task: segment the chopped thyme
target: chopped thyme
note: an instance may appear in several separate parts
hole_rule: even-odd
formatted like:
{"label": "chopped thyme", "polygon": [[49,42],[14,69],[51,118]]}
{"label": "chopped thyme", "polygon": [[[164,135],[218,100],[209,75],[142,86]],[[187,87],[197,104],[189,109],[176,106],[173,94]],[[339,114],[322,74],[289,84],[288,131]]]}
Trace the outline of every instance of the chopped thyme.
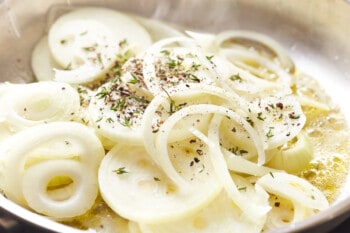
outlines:
{"label": "chopped thyme", "polygon": [[247,189],[247,187],[243,186],[245,187],[238,187],[238,190],[241,191],[246,191]]}
{"label": "chopped thyme", "polygon": [[77,91],[80,95],[81,93],[85,93],[88,91],[85,90],[80,86],[77,87]]}
{"label": "chopped thyme", "polygon": [[111,70],[113,75],[117,77],[114,78],[118,78],[115,81],[119,80],[119,76],[121,76],[122,72],[122,71],[121,67],[130,59],[133,54],[132,53],[130,50],[128,50],[123,53],[117,55],[117,58],[115,63]]}
{"label": "chopped thyme", "polygon": [[272,129],[275,127],[270,127],[268,132],[267,132],[265,136],[268,138],[270,138],[274,136],[273,131],[272,133]]}
{"label": "chopped thyme", "polygon": [[241,78],[239,73],[231,76],[230,77],[229,79],[232,81],[237,81],[242,82],[242,78]]}
{"label": "chopped thyme", "polygon": [[272,172],[270,171],[269,173],[272,178],[274,178],[274,176]]}
{"label": "chopped thyme", "polygon": [[126,103],[126,99],[125,98],[121,98],[117,100],[116,99],[115,103],[112,104],[110,108],[113,111],[120,111],[124,108]]}
{"label": "chopped thyme", "polygon": [[262,121],[263,121],[267,118],[265,117],[266,118],[262,117],[262,112],[259,112],[257,116],[257,120],[258,119]]}
{"label": "chopped thyme", "polygon": [[88,46],[90,47],[82,47],[83,50],[88,52],[92,52],[96,50],[96,47],[92,46]]}
{"label": "chopped thyme", "polygon": [[[122,65],[119,64],[115,65],[112,69],[113,75],[117,76],[117,77],[121,76],[122,71],[121,70],[121,66]],[[114,81],[115,84],[119,79],[120,78],[115,78]]]}
{"label": "chopped thyme", "polygon": [[110,117],[106,119],[106,122],[109,123],[113,123],[115,121]]}
{"label": "chopped thyme", "polygon": [[128,44],[127,39],[125,39],[119,42],[119,47],[122,48],[126,46]]}
{"label": "chopped thyme", "polygon": [[174,100],[170,99],[170,114],[174,113],[176,108],[176,105]]}
{"label": "chopped thyme", "polygon": [[85,118],[81,118],[81,122],[85,124],[88,124],[88,122]]}
{"label": "chopped thyme", "polygon": [[129,81],[127,82],[131,84],[136,84],[138,82],[138,78],[137,77],[134,73],[130,73],[132,77],[133,78]]}
{"label": "chopped thyme", "polygon": [[104,89],[99,92],[95,94],[97,95],[94,95],[100,99],[104,98],[104,99],[108,98],[106,97],[109,96],[110,93],[109,93],[105,87],[102,88]]}
{"label": "chopped thyme", "polygon": [[131,58],[133,54],[132,51],[128,50],[126,51],[122,54],[118,54],[117,56],[117,60],[121,65],[123,64]]}
{"label": "chopped thyme", "polygon": [[162,50],[161,53],[167,56],[171,55],[170,54],[170,51],[168,50]]}
{"label": "chopped thyme", "polygon": [[197,64],[193,62],[191,67],[194,71],[198,71],[198,69],[201,65],[202,64]]}
{"label": "chopped thyme", "polygon": [[214,55],[210,56],[206,56],[206,59],[211,62],[212,62],[212,57],[213,59]]}
{"label": "chopped thyme", "polygon": [[101,115],[100,118],[99,118],[95,121],[96,123],[100,122],[103,118]]}
{"label": "chopped thyme", "polygon": [[63,39],[61,40],[60,41],[60,42],[62,45],[67,43],[67,40]]}
{"label": "chopped thyme", "polygon": [[182,62],[179,58],[179,60],[169,59],[171,60],[166,63],[168,67],[173,69],[179,66],[181,66]]}
{"label": "chopped thyme", "polygon": [[156,182],[160,181],[160,178],[156,177],[153,177],[154,181],[158,181]]}
{"label": "chopped thyme", "polygon": [[112,83],[116,83],[121,81],[121,79],[119,77],[115,77],[111,79],[110,82]]}
{"label": "chopped thyme", "polygon": [[202,173],[205,169],[205,165],[203,164],[202,163],[202,167],[199,171],[199,173]]}
{"label": "chopped thyme", "polygon": [[165,92],[168,97],[170,101],[170,108],[169,113],[172,114],[181,108],[175,104],[175,102],[171,97],[167,91],[162,87],[163,91]]}
{"label": "chopped thyme", "polygon": [[124,120],[124,122],[121,122],[121,126],[122,125],[126,127],[131,127],[132,126],[132,122],[130,118],[129,117],[125,117]]}
{"label": "chopped thyme", "polygon": [[97,53],[97,59],[100,65],[103,65],[102,60],[101,54],[99,53]]}
{"label": "chopped thyme", "polygon": [[129,172],[128,171],[127,172],[125,167],[121,167],[117,169],[112,171],[113,172],[117,174],[118,175],[124,174]]}
{"label": "chopped thyme", "polygon": [[197,83],[200,83],[200,79],[195,75],[191,73],[190,73],[188,74],[187,74],[189,78],[193,81]]}
{"label": "chopped thyme", "polygon": [[243,156],[243,155],[248,153],[248,151],[243,149],[239,149],[236,145],[236,147],[229,148],[228,150],[232,153],[239,156]]}

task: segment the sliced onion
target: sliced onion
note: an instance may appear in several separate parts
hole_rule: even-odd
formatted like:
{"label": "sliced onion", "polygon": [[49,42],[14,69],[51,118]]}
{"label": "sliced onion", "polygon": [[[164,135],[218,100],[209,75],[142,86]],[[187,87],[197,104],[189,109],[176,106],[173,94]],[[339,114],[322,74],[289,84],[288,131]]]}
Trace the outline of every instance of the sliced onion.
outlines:
{"label": "sliced onion", "polygon": [[71,83],[88,83],[100,78],[113,66],[119,52],[122,52],[123,44],[126,44],[131,47],[134,53],[138,53],[142,51],[152,43],[149,35],[145,29],[134,20],[123,14],[112,10],[100,8],[87,7],[72,11],[58,18],[50,28],[48,36],[50,50],[52,55],[55,60],[63,69],[55,69],[55,80]]}
{"label": "sliced onion", "polygon": [[307,181],[297,176],[281,172],[273,172],[262,177],[256,182],[263,187],[266,191],[275,195],[280,196],[297,204],[305,207],[317,210],[323,210],[329,207],[328,202],[323,193]]}
{"label": "sliced onion", "polygon": [[[45,171],[49,172],[56,169],[43,168],[47,161],[56,160],[79,162],[83,167],[82,169],[87,177],[92,177],[97,174],[97,170],[104,154],[104,150],[99,140],[92,130],[81,124],[72,122],[54,122],[31,127],[20,132],[3,141],[0,145],[0,151],[4,174],[6,174],[4,181],[1,185],[7,197],[11,200],[26,207],[28,204],[22,191],[23,187],[23,180],[27,173],[33,166],[32,175],[26,180],[30,183],[25,183],[29,196],[33,197],[28,190],[28,186],[35,185],[31,182],[37,182],[39,178],[33,178],[39,175],[45,175]],[[65,174],[56,170],[59,177]],[[97,190],[97,186],[91,186],[91,190]],[[35,184],[43,187],[43,183],[40,182]],[[47,166],[51,167],[52,163],[47,162]],[[41,153],[46,151],[50,153],[46,155]],[[39,170],[33,168],[40,165]],[[49,213],[55,217],[54,211]],[[73,177],[79,177],[79,172]],[[90,182],[94,182],[92,178]],[[31,199],[31,203],[35,200]],[[42,178],[47,180],[47,177]]]}
{"label": "sliced onion", "polygon": [[[217,81],[218,77],[215,70],[215,65],[208,61],[194,40],[186,37],[175,37],[173,38],[163,39],[153,44],[146,52],[144,56],[143,73],[144,81],[148,89],[155,95],[159,94],[172,87],[182,83],[192,83],[213,84]],[[156,71],[156,66],[160,66],[161,69],[168,70],[168,72],[175,72],[174,75],[168,73],[166,79],[162,78],[162,74]],[[175,45],[177,44],[181,44],[181,46]]]}
{"label": "sliced onion", "polygon": [[33,72],[35,76],[38,81],[43,81],[54,80],[55,74],[54,69],[62,68],[56,63],[52,57],[49,49],[48,40],[47,36],[43,36],[35,46],[35,47],[32,53],[31,61],[31,65]]}
{"label": "sliced onion", "polygon": [[242,39],[249,40],[258,44],[260,44],[267,47],[272,52],[276,55],[281,65],[288,71],[294,71],[295,67],[293,62],[288,54],[285,50],[280,44],[270,37],[267,36],[259,33],[249,31],[237,30],[233,30],[229,31],[225,31],[218,34],[216,38],[216,42],[219,47],[222,46],[225,41],[233,40],[238,39]]}
{"label": "sliced onion", "polygon": [[99,134],[113,142],[122,142],[130,144],[142,144],[142,138],[141,123],[145,109],[148,105],[149,101],[147,97],[139,96],[134,92],[129,90],[128,86],[116,83],[110,81],[99,87],[91,97],[90,103],[88,109],[88,114],[91,119],[91,124]]}
{"label": "sliced onion", "polygon": [[[39,213],[57,218],[63,218],[72,217],[84,214],[94,203],[98,192],[97,173],[88,166],[84,166],[79,161],[65,160],[48,160],[32,166],[25,172],[22,183],[23,195],[29,207]],[[56,200],[55,193],[51,194],[47,191],[47,186],[51,178],[65,176],[72,179],[72,191],[64,191],[62,200]],[[57,192],[60,190],[55,190],[51,192]]]}
{"label": "sliced onion", "polygon": [[44,123],[56,121],[61,121],[73,119],[79,110],[80,106],[79,101],[79,96],[75,89],[68,84],[50,81],[45,81],[41,82],[28,84],[11,84],[10,90],[0,100],[1,111],[0,115],[5,118],[5,122],[7,122],[14,131],[17,131],[32,126]]}
{"label": "sliced onion", "polygon": [[[99,171],[99,178],[100,190],[103,198],[115,212],[128,219],[139,222],[148,223],[159,223],[188,217],[204,207],[215,198],[222,188],[218,183],[214,174],[212,174],[209,165],[205,164],[205,168],[204,172],[197,171],[195,176],[190,172],[184,172],[183,177],[191,186],[183,186],[173,183],[164,172],[165,167],[160,168],[153,162],[148,154],[143,147],[137,146],[118,145],[111,150],[102,161]],[[186,154],[178,154],[179,163],[186,160]],[[188,164],[186,169],[192,169]]]}

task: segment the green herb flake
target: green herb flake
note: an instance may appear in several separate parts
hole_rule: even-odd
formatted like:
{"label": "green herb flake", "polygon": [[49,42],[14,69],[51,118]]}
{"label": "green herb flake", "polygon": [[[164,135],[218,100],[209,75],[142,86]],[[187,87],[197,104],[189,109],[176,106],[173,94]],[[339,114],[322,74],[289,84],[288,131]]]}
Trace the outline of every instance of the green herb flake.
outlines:
{"label": "green herb flake", "polygon": [[200,79],[195,75],[191,73],[187,74],[188,76],[193,82],[200,83]]}
{"label": "green herb flake", "polygon": [[166,63],[166,64],[169,68],[173,69],[182,65],[182,61],[180,60],[169,59],[171,60]]}
{"label": "green herb flake", "polygon": [[103,118],[101,115],[100,118],[99,118],[95,121],[96,123],[100,122]]}
{"label": "green herb flake", "polygon": [[213,59],[214,55],[210,56],[206,56],[206,59],[211,62],[212,62],[212,57]]}
{"label": "green herb flake", "polygon": [[239,149],[236,145],[236,147],[229,148],[228,150],[232,153],[239,156],[243,156],[243,155],[248,153],[248,151],[243,149]]}
{"label": "green herb flake", "polygon": [[128,44],[127,39],[125,39],[119,42],[119,47],[122,48],[126,46]]}
{"label": "green herb flake", "polygon": [[202,163],[202,167],[199,171],[199,173],[202,173],[205,169],[205,165],[203,164]]}
{"label": "green herb flake", "polygon": [[128,83],[133,84],[134,84],[138,83],[138,79],[136,75],[134,73],[130,73],[132,77],[133,78],[129,81],[128,82]]}
{"label": "green herb flake", "polygon": [[269,107],[273,109],[275,109],[275,105],[273,104],[268,104]]}
{"label": "green herb flake", "polygon": [[120,98],[122,99],[118,99],[116,102],[116,106],[118,110],[122,110],[124,107],[126,103],[126,99],[124,98]]}
{"label": "green herb flake", "polygon": [[94,95],[100,99],[104,99],[102,98],[106,99],[107,97],[108,95],[109,97],[109,93],[106,88],[102,88],[104,89],[99,92],[95,94],[97,95]]}
{"label": "green herb flake", "polygon": [[257,116],[257,120],[258,119],[262,121],[263,121],[267,118],[262,116],[262,112],[259,112]]}
{"label": "green herb flake", "polygon": [[131,127],[132,125],[132,123],[131,118],[127,117],[125,117],[124,120],[124,122],[121,122],[121,126],[122,125],[125,127]]}
{"label": "green herb flake", "polygon": [[102,66],[103,62],[102,64],[102,58],[100,53],[97,54],[97,59],[100,65],[101,64]]}
{"label": "green herb flake", "polygon": [[92,52],[96,50],[96,47],[90,46],[88,47],[82,47],[83,50],[87,52]]}
{"label": "green herb flake", "polygon": [[270,127],[268,132],[267,132],[265,136],[268,138],[272,138],[274,135],[272,131],[273,127]]}
{"label": "green herb flake", "polygon": [[113,172],[117,174],[117,175],[121,175],[127,173],[129,173],[126,169],[125,167],[121,167],[117,169],[112,171]]}
{"label": "green herb flake", "polygon": [[198,71],[198,70],[201,65],[201,64],[192,63],[191,67],[194,71]]}
{"label": "green herb flake", "polygon": [[170,107],[169,112],[171,114],[172,114],[181,108],[179,107],[181,106],[177,106],[175,102],[171,97],[169,93],[162,87],[163,91],[165,92],[169,99],[170,104],[169,109]]}
{"label": "green herb flake", "polygon": [[82,123],[87,125],[88,123],[88,122],[85,118],[81,118],[81,121]]}
{"label": "green herb flake", "polygon": [[106,122],[109,123],[113,123],[115,121],[110,117],[106,119]]}
{"label": "green herb flake", "polygon": [[168,50],[162,50],[161,53],[167,56],[171,55],[170,54],[170,51]]}
{"label": "green herb flake", "polygon": [[229,77],[231,78],[228,78],[232,81],[237,81],[242,82],[242,77],[241,79],[240,74],[236,74]]}

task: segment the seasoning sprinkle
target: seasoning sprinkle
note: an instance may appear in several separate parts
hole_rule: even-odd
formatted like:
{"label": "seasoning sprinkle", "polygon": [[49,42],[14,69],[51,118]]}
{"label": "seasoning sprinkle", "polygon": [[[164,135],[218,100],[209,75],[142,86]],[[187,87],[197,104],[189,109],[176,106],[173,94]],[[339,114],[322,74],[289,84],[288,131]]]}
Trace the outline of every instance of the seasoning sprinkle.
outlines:
{"label": "seasoning sprinkle", "polygon": [[113,172],[117,174],[118,175],[124,174],[129,172],[128,171],[127,172],[125,167],[121,167],[117,169],[112,171]]}

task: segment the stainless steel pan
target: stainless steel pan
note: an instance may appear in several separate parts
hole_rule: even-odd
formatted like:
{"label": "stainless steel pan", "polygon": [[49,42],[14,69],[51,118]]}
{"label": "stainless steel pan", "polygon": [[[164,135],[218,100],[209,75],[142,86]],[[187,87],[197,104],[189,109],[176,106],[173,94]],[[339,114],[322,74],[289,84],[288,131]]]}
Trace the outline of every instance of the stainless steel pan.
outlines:
{"label": "stainless steel pan", "polygon": [[[350,88],[350,0],[296,0],[292,1],[280,0],[105,0],[101,1],[77,0],[0,0],[0,81],[26,82],[34,80],[30,67],[30,55],[35,43],[45,32],[52,18],[66,8],[84,5],[92,5],[105,6],[119,10],[139,14],[143,16],[170,21],[185,27],[203,31],[218,32],[224,29],[240,29],[253,30],[267,34],[279,41],[288,50],[299,69],[318,79],[333,99],[341,107],[350,123],[350,109],[348,88]],[[350,178],[341,197],[326,211],[320,213],[302,222],[283,229],[279,229],[274,232],[327,232],[350,215]],[[41,232],[76,232],[71,229],[41,218],[21,208],[6,200],[1,199],[0,206],[0,216],[10,216],[11,221],[6,224],[0,221],[0,226],[14,232],[19,229],[13,219],[21,219],[38,226]]]}

